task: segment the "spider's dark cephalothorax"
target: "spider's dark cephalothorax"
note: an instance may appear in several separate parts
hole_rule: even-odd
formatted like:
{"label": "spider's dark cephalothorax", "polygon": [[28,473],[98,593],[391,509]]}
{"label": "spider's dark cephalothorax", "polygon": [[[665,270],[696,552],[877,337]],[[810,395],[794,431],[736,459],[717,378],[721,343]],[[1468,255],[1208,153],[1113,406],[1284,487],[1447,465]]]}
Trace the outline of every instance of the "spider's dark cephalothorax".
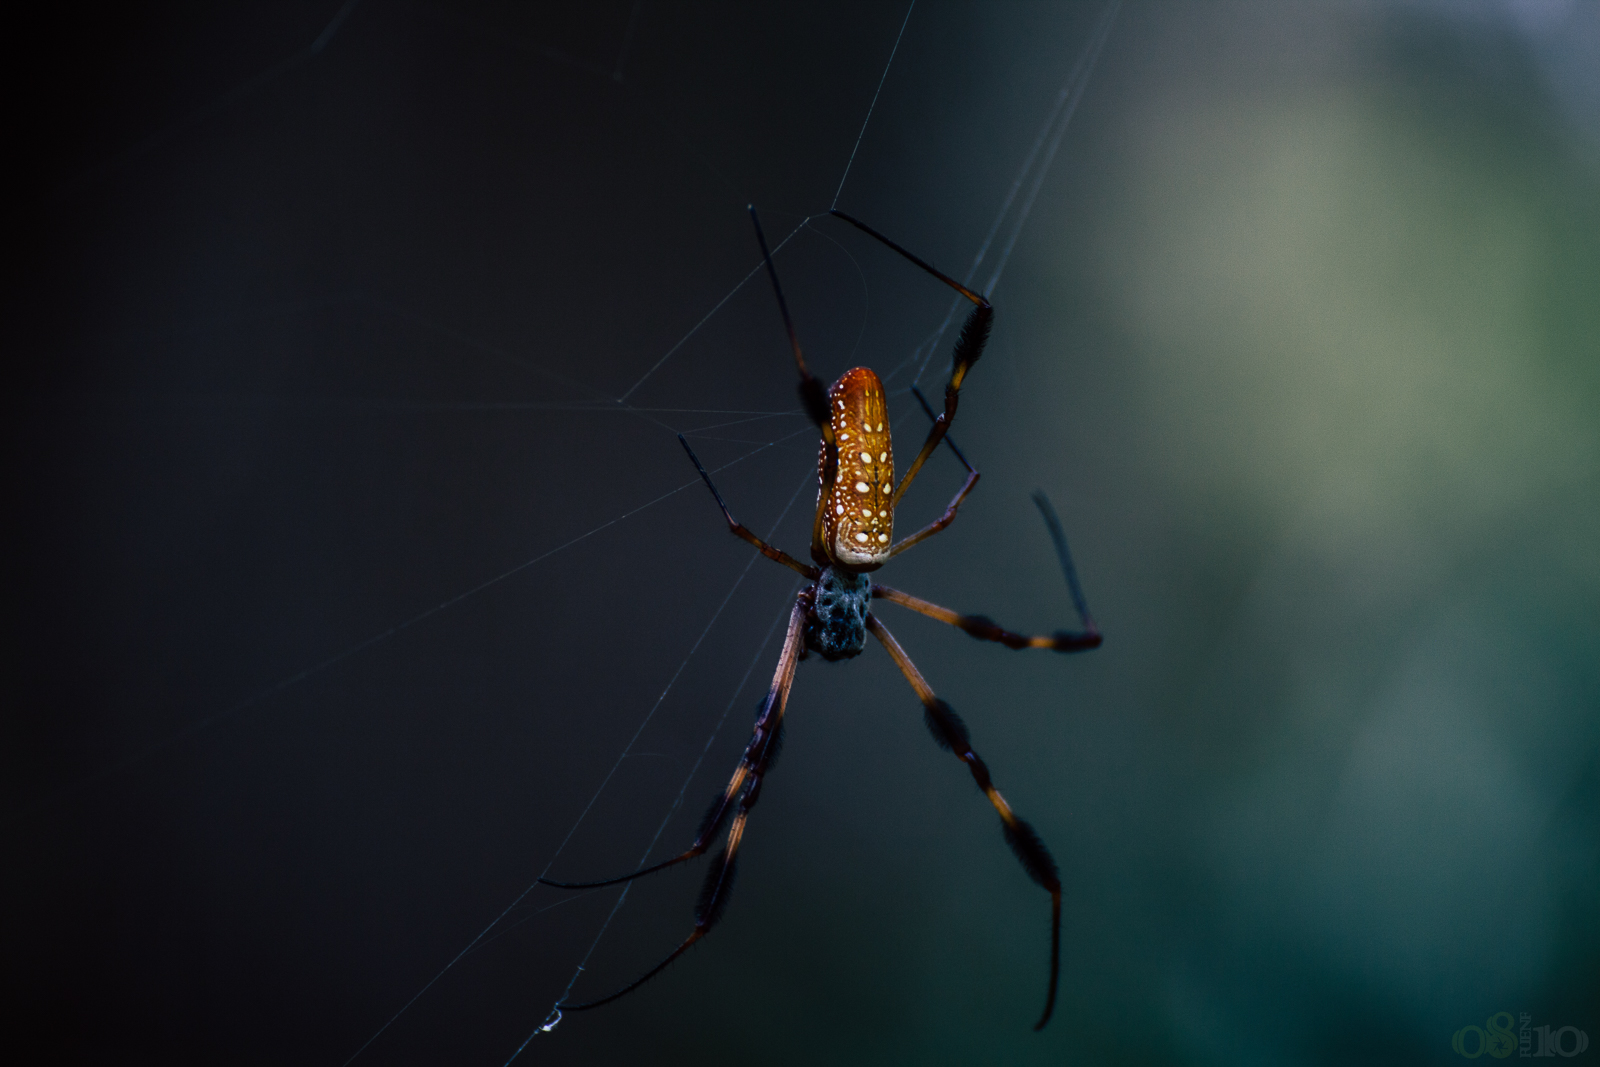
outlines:
{"label": "spider's dark cephalothorax", "polygon": [[[883,382],[868,367],[847,370],[826,392],[807,367],[754,208],[749,209],[799,372],[802,406],[819,431],[818,498],[808,564],[767,543],[735,519],[684,436],[678,437],[722,511],[731,532],[809,581],[793,600],[779,662],[742,756],[729,782],[710,806],[690,847],[675,857],[616,878],[589,883],[540,882],[564,888],[591,888],[622,883],[704,855],[726,824],[726,844],[707,872],[690,934],[668,957],[623,989],[587,1004],[557,1004],[557,1011],[597,1008],[629,993],[659,973],[711,930],[726,907],[748,818],[781,745],[786,707],[798,663],[810,650],[833,662],[861,654],[869,631],[883,647],[919,698],[934,741],[964,764],[1000,818],[1002,831],[1030,877],[1051,895],[1051,947],[1045,1008],[1034,1029],[1042,1028],[1051,1016],[1058,986],[1062,892],[1058,869],[1036,830],[1017,815],[993,783],[989,769],[973,750],[966,724],[934,691],[892,634],[869,608],[872,600],[885,600],[1011,649],[1037,648],[1071,652],[1099,647],[1102,638],[1089,613],[1058,521],[1043,493],[1035,494],[1060,560],[1083,631],[1031,636],[1006,631],[985,616],[962,614],[870,580],[867,576],[898,554],[947,528],[980,477],[945,433],[955,416],[963,379],[982,353],[994,314],[988,301],[865,225],[837,211],[833,212],[949,285],[974,305],[955,346],[942,412],[935,416],[915,388],[911,389],[934,423],[906,474],[897,484]],[[943,441],[966,469],[966,480],[939,518],[902,541],[893,542],[894,509],[921,468]]]}
{"label": "spider's dark cephalothorax", "polygon": [[813,606],[806,619],[804,635],[807,648],[820,654],[825,660],[836,661],[853,658],[863,650],[867,634],[867,619],[873,584],[866,573],[852,573],[830,566],[822,571],[814,586]]}

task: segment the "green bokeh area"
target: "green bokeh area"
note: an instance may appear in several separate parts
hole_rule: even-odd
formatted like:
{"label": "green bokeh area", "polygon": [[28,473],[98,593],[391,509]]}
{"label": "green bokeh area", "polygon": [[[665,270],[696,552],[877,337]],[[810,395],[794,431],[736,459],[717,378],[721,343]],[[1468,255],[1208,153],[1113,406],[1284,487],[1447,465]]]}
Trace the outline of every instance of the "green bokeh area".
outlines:
{"label": "green bokeh area", "polygon": [[1446,28],[1382,17],[1338,23],[1291,74],[1235,42],[1230,76],[1183,55],[1125,117],[1126,136],[1094,225],[1104,273],[1083,283],[1102,297],[1108,346],[1120,355],[1118,417],[1098,423],[1129,476],[1164,499],[1120,501],[1161,513],[1148,557],[1183,583],[1145,604],[1173,643],[1143,709],[1160,735],[1157,812],[1145,831],[1162,863],[1115,880],[1130,897],[1166,873],[1158,910],[1121,976],[1149,999],[1092,996],[1110,1034],[1087,1062],[1449,1062],[1448,1034],[1500,1010],[1529,1011],[1543,1023],[1593,1025],[1596,1015],[1597,804],[1600,800],[1600,551],[1600,196],[1593,163],[1554,123],[1530,71],[1485,83]]}
{"label": "green bokeh area", "polygon": [[902,1062],[1263,1063],[1449,1063],[1451,1033],[1503,1010],[1596,1033],[1600,838],[1600,194],[1593,148],[1561,124],[1531,64],[1486,77],[1482,49],[1510,48],[1404,12],[1252,11],[1265,25],[1170,9],[1128,16],[1146,50],[1106,76],[1124,90],[1084,190],[1089,216],[1055,269],[1061,290],[1078,293],[1096,362],[1009,397],[1028,439],[1052,440],[1073,456],[1101,527],[1076,537],[1098,556],[1091,590],[1115,574],[1106,657],[1119,681],[1094,694],[1095,714],[1124,725],[1088,731],[1108,772],[1073,815],[1111,822],[1077,888],[1075,955],[1059,1026],[1075,1035],[1067,1049],[993,1048],[988,1033],[952,1057],[928,1048]]}
{"label": "green bokeh area", "polygon": [[[823,378],[866,363],[885,374],[902,471],[927,423],[905,390],[949,293],[825,213],[832,200],[957,275],[971,262],[1103,7],[918,3],[880,86],[905,7],[364,1],[316,54],[326,2],[131,13],[90,40],[52,34],[83,130],[37,121],[40,196],[14,222],[26,274],[8,295],[4,348],[27,357],[6,424],[18,578],[9,618],[4,760],[8,1046],[56,1048],[59,1062],[297,1064],[503,1064],[564,994],[599,998],[641,973],[687,934],[702,866],[579,897],[529,883],[608,876],[683,847],[739,756],[795,578],[729,537],[674,438],[685,430],[741,520],[803,556],[816,440],[795,406],[789,350],[757,266],[744,205],[759,204],[806,353]],[[634,995],[532,1038],[517,1064],[1454,1065],[1452,1035],[1510,1012],[1513,1028],[1578,1026],[1600,1052],[1600,14],[1590,3],[1125,3],[995,292],[995,335],[967,381],[953,435],[984,476],[954,525],[877,575],[885,584],[1034,633],[1072,625],[1070,602],[1028,493],[1045,488],[1062,516],[1105,646],[1080,656],[1009,652],[885,604],[879,615],[966,722],[999,787],[1055,853],[1066,891],[1061,994],[1049,1029],[1031,1032],[1044,993],[1048,899],[1018,866],[965,770],[928,740],[916,701],[882,652],[798,669],[784,754],[749,822],[737,892],[715,934]],[[939,515],[964,474],[940,451],[897,514],[901,534]]]}

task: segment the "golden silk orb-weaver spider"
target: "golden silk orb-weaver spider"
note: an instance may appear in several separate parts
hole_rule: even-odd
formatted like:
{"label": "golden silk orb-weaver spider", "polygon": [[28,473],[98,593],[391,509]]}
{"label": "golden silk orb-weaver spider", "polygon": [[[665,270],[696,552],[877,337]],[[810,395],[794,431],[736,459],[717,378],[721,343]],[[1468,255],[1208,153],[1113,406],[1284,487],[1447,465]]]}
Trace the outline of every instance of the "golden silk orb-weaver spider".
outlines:
{"label": "golden silk orb-weaver spider", "polygon": [[[872,581],[868,576],[891,558],[947,528],[980,476],[947,436],[966,375],[983,351],[993,319],[991,303],[866,225],[836,210],[830,213],[860,229],[956,290],[974,305],[956,343],[944,405],[904,477],[896,484],[884,388],[876,373],[863,366],[846,371],[827,391],[808,370],[755,209],[749,209],[800,376],[799,391],[806,412],[820,431],[818,502],[812,529],[811,566],[768,544],[736,520],[682,434],[678,438],[711,492],[732,533],[809,580],[793,603],[777,668],[737,768],[707,812],[690,847],[672,858],[616,878],[590,882],[539,881],[558,888],[585,889],[618,884],[680,864],[705,853],[731,816],[723,850],[712,864],[700,893],[692,931],[670,955],[632,983],[606,997],[585,1003],[556,1005],[559,1011],[586,1010],[616,1001],[658,974],[713,929],[726,907],[748,818],[781,745],[784,714],[798,663],[811,651],[830,661],[853,658],[863,650],[868,632],[881,643],[923,704],[925,722],[936,743],[963,762],[998,813],[1005,838],[1030,877],[1051,895],[1051,943],[1045,1008],[1034,1029],[1042,1029],[1051,1018],[1057,991],[1060,959],[1061,885],[1056,863],[1033,828],[1013,812],[972,747],[966,724],[932,689],[895,638],[869,608],[870,600],[883,599],[1012,649],[1034,648],[1073,652],[1099,647],[1103,640],[1090,615],[1058,520],[1042,492],[1034,495],[1053,540],[1083,630],[1036,637],[1011,633],[984,616],[962,614]],[[967,471],[966,480],[939,518],[904,540],[893,542],[894,509],[939,443],[946,442]]]}

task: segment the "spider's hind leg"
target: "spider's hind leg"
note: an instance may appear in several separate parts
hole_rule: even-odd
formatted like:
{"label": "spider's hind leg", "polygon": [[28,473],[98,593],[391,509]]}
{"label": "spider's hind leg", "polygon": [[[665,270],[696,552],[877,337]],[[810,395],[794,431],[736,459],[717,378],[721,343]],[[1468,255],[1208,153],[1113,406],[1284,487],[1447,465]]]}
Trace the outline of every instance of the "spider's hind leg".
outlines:
{"label": "spider's hind leg", "polygon": [[1047,993],[1043,1013],[1033,1029],[1042,1029],[1051,1018],[1057,993],[1060,960],[1061,884],[1055,861],[1032,826],[1017,816],[993,784],[988,768],[971,747],[969,732],[964,722],[931,688],[893,636],[874,616],[869,614],[867,624],[872,633],[884,646],[923,704],[925,723],[936,742],[963,762],[1000,816],[1004,836],[1030,878],[1050,893],[1052,906],[1051,945]]}
{"label": "spider's hind leg", "polygon": [[780,748],[783,717],[803,642],[803,624],[810,605],[808,594],[801,593],[792,609],[784,644],[775,675],[741,762],[723,795],[719,797],[705,817],[698,838],[689,851],[665,863],[602,884],[624,881],[677,863],[702,853],[725,817],[735,797],[738,801],[724,847],[709,869],[695,908],[693,930],[668,956],[636,980],[602,999],[580,1004],[557,1004],[559,1011],[577,1011],[599,1007],[619,999],[654,977],[710,932],[726,908],[736,872],[738,853],[750,812],[758,800],[764,776],[770,770]]}
{"label": "spider's hind leg", "polygon": [[713,800],[703,815],[695,837],[688,849],[669,859],[614,878],[587,882],[565,882],[539,877],[536,882],[553,888],[570,889],[595,889],[625,883],[696,858],[706,852],[733,809],[735,800],[746,790],[756,767],[763,773],[772,769],[783,743],[785,728],[780,716],[775,726],[772,720],[774,693],[768,693],[758,705],[757,719],[743,757],[727,785]]}

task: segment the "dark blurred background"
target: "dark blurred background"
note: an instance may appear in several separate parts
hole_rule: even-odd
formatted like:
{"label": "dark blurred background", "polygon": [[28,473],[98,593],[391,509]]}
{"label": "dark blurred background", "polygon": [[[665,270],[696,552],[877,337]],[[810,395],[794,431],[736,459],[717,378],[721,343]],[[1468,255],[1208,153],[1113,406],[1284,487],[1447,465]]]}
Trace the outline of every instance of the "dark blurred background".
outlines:
{"label": "dark blurred background", "polygon": [[[534,881],[605,876],[681,848],[737,757],[773,663],[793,576],[732,540],[673,438],[686,431],[742,519],[803,551],[816,461],[771,295],[758,276],[720,303],[758,263],[744,205],[761,207],[807,352],[826,378],[862,362],[888,374],[903,463],[926,422],[904,390],[950,302],[942,287],[825,216],[838,188],[906,8],[595,3],[560,9],[463,0],[287,3],[75,9],[13,27],[4,347],[8,355],[4,765],[6,1045],[32,1062],[343,1064]],[[1457,1063],[1451,1035],[1511,1012],[1514,1027],[1600,1026],[1600,15],[1591,3],[1126,4],[997,286],[994,341],[970,379],[954,435],[985,477],[951,530],[882,572],[889,584],[1035,632],[1073,620],[1030,490],[1045,488],[1062,514],[1107,645],[1082,657],[1013,653],[887,606],[881,614],[970,727],[1000,786],[1055,851],[1068,886],[1063,986],[1054,1024],[1031,1034],[1044,986],[1048,903],[1015,863],[963,768],[929,741],[914,698],[882,652],[799,670],[785,755],[751,821],[738,891],[716,934],[635,996],[535,1037],[518,1063]],[[838,203],[955,274],[971,265],[1104,7],[918,4],[908,23]],[[356,1064],[501,1064],[549,1014],[619,899],[536,888],[362,1052]],[[571,988],[587,1000],[634,978],[688,933],[700,864],[635,886]],[[905,503],[902,530],[934,517],[961,475],[942,453]]]}

